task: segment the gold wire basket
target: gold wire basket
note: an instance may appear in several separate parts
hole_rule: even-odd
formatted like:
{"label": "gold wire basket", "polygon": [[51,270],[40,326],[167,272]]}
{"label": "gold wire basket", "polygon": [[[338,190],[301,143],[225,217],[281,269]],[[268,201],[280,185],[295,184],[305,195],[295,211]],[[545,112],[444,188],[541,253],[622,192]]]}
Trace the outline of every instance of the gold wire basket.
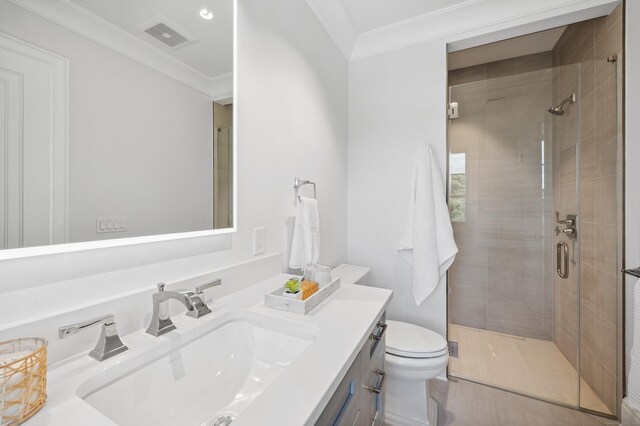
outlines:
{"label": "gold wire basket", "polygon": [[44,404],[46,397],[46,377],[47,367],[46,352],[47,340],[39,338],[24,338],[0,342],[0,426],[11,425],[17,425],[25,421],[35,414]]}

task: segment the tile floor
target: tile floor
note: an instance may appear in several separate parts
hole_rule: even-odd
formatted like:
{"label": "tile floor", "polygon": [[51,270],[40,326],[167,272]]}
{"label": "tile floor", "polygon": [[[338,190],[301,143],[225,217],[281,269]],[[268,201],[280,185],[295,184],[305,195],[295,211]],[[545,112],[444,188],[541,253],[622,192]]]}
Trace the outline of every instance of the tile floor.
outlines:
{"label": "tile floor", "polygon": [[[549,400],[575,406],[578,398],[577,379],[577,372],[553,342],[499,333],[451,324],[449,329],[450,339],[459,343],[459,358],[450,358],[449,369],[450,375]],[[610,413],[586,382],[581,380],[580,398],[582,407],[601,412]]]}
{"label": "tile floor", "polygon": [[434,379],[430,383],[432,396],[438,404],[438,426],[588,426],[619,425],[617,421],[590,415],[571,409],[471,382],[464,380],[450,378],[448,382]]}

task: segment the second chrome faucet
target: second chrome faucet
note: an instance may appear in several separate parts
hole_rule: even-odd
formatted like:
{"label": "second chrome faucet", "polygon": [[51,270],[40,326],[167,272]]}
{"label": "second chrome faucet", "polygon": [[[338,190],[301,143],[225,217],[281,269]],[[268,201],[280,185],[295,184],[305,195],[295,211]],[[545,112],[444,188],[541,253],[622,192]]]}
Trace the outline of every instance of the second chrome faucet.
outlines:
{"label": "second chrome faucet", "polygon": [[168,303],[171,298],[180,301],[187,309],[186,315],[195,318],[199,318],[211,312],[205,302],[202,290],[211,286],[220,284],[221,280],[217,280],[209,284],[198,287],[197,293],[192,291],[186,290],[164,291],[165,283],[158,283],[158,292],[153,295],[153,310],[151,322],[149,328],[145,331],[149,334],[156,336],[160,336],[176,329],[170,317]]}

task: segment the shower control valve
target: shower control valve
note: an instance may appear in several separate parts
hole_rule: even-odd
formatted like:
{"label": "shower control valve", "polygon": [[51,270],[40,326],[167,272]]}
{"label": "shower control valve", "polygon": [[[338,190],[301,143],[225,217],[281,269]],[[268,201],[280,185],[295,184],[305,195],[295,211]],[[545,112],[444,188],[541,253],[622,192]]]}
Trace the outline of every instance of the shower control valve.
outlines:
{"label": "shower control valve", "polygon": [[577,229],[576,231],[577,215],[567,215],[565,220],[561,220],[559,217],[559,212],[556,212],[556,221],[557,223],[565,225],[567,228],[560,230],[558,226],[555,227],[555,233],[557,237],[561,232],[568,236],[571,239],[577,239]]}

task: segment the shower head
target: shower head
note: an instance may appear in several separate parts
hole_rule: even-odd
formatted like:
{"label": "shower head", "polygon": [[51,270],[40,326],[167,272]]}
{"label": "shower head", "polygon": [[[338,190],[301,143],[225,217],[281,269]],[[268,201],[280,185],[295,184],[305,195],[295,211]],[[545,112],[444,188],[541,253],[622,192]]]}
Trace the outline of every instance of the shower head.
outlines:
{"label": "shower head", "polygon": [[561,102],[558,106],[548,109],[548,112],[556,116],[560,116],[564,115],[566,111],[563,108],[566,103],[572,104],[576,102],[576,96],[574,92],[573,94],[568,97]]}

